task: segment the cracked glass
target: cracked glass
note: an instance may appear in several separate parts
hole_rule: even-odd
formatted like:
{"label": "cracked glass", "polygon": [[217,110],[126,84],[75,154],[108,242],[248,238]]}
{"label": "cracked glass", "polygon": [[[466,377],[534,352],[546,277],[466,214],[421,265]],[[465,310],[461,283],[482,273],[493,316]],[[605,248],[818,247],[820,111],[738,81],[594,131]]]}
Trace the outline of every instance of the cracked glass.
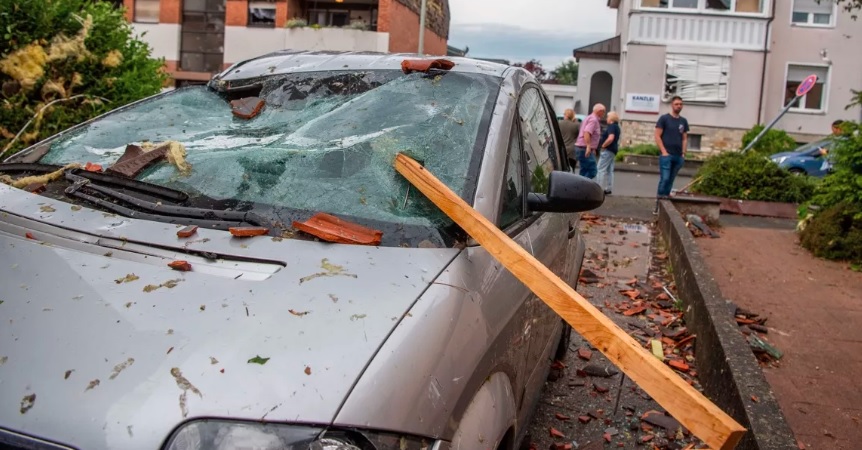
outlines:
{"label": "cracked glass", "polygon": [[[439,75],[378,70],[366,71],[297,73],[247,81],[242,96],[232,91],[220,93],[206,87],[188,87],[128,107],[57,138],[40,162],[56,164],[93,162],[109,168],[123,153],[127,144],[173,141],[183,144],[192,173],[184,175],[166,161],[144,170],[137,179],[185,191],[192,196],[339,215],[401,224],[440,227],[452,223],[393,169],[394,158],[400,151],[419,161],[459,195],[471,202],[491,114],[502,79],[488,75],[451,72]],[[260,114],[250,120],[233,117],[228,100],[255,95],[267,102]]]}

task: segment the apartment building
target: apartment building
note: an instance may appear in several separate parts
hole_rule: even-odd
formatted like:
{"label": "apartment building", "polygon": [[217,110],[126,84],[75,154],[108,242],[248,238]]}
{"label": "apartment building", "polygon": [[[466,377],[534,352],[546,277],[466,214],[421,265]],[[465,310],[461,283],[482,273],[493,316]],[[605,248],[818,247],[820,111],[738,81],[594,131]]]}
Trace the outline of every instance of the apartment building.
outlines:
{"label": "apartment building", "polygon": [[608,6],[617,9],[617,35],[613,38],[575,50],[574,54],[581,64],[577,102],[578,112],[587,112],[592,104],[601,101],[620,113],[626,145],[653,141],[654,125],[658,115],[669,112],[669,98],[679,94],[687,103],[683,114],[691,124],[690,145],[691,150],[718,151],[739,148],[743,134],[755,124],[771,121],[795,95],[796,87],[809,75],[818,75],[817,85],[776,125],[802,142],[811,141],[829,133],[831,123],[837,119],[860,120],[860,108],[845,109],[852,96],[851,90],[862,90],[862,21],[857,21],[830,0],[608,0]]}
{"label": "apartment building", "polygon": [[[137,34],[152,47],[154,56],[164,58],[167,70],[178,84],[204,81],[233,63],[274,51],[286,49],[310,50],[393,52],[418,52],[420,0],[123,0],[127,17]],[[428,0],[423,53],[431,55],[446,55],[450,17],[448,0]]]}

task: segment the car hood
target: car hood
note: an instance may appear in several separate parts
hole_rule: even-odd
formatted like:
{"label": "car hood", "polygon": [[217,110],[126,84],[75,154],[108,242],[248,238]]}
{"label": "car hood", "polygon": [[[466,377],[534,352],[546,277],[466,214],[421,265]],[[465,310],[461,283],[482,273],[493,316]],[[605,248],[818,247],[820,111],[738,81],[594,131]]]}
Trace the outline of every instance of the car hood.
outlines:
{"label": "car hood", "polygon": [[[373,356],[422,292],[459,252],[454,249],[418,249],[362,247],[263,237],[241,240],[221,231],[201,230],[192,239],[180,240],[173,225],[122,218],[42,198],[0,185],[0,376],[0,427],[82,448],[158,448],[177,425],[193,418],[216,417],[318,424],[330,423]],[[176,258],[192,262],[192,272],[175,272],[165,265]],[[217,261],[187,254],[191,249],[221,255]]]}
{"label": "car hood", "polygon": [[795,157],[804,156],[804,154],[808,152],[797,152],[793,151],[795,152],[785,152],[777,153],[770,155],[770,159],[778,159],[784,157]]}

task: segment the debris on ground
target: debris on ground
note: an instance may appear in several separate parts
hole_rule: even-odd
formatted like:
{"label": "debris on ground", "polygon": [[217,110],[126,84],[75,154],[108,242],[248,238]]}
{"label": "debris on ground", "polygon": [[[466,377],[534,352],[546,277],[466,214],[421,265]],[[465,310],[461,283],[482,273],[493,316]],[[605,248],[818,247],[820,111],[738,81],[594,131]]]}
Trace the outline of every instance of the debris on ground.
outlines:
{"label": "debris on ground", "polygon": [[381,231],[368,228],[343,220],[329,214],[323,213],[317,213],[305,222],[293,221],[293,227],[301,231],[329,242],[362,245],[371,245],[375,246],[381,243],[383,233]]}
{"label": "debris on ground", "polygon": [[732,307],[735,320],[739,326],[740,332],[745,336],[748,343],[758,360],[763,365],[776,365],[783,356],[782,352],[767,341],[766,336],[768,333],[768,329],[765,325],[768,319],[767,317],[763,317],[758,314],[733,305]]}
{"label": "debris on ground", "polygon": [[171,269],[184,272],[191,271],[192,267],[190,263],[186,261],[182,260],[178,260],[167,264]]}
{"label": "debris on ground", "polygon": [[256,364],[263,365],[267,363],[270,359],[269,357],[263,358],[258,355],[246,361],[250,364]]}
{"label": "debris on ground", "polygon": [[686,217],[686,225],[695,237],[708,236],[712,238],[718,238],[721,236],[711,229],[704,221],[702,217],[694,214],[688,214]]}

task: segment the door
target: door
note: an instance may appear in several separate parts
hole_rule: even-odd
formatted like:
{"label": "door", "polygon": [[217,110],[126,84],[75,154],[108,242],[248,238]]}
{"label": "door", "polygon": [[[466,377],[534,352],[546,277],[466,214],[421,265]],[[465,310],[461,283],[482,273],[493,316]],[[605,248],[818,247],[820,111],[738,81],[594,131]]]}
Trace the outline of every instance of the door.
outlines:
{"label": "door", "polygon": [[[518,128],[520,136],[525,183],[524,194],[532,192],[546,194],[551,171],[562,170],[562,155],[555,122],[549,102],[536,86],[528,85],[521,93],[518,104]],[[524,364],[527,375],[521,412],[523,421],[538,399],[551,362],[550,357],[553,352],[562,320],[539,298],[530,293],[526,305],[529,321],[529,347]],[[568,214],[535,213],[525,210],[523,216],[523,229],[517,237],[526,242],[526,249],[553,272],[565,280],[565,275],[568,241]]]}
{"label": "door", "polygon": [[217,73],[223,69],[226,0],[183,0],[183,10],[180,59],[179,68],[184,71]]}

